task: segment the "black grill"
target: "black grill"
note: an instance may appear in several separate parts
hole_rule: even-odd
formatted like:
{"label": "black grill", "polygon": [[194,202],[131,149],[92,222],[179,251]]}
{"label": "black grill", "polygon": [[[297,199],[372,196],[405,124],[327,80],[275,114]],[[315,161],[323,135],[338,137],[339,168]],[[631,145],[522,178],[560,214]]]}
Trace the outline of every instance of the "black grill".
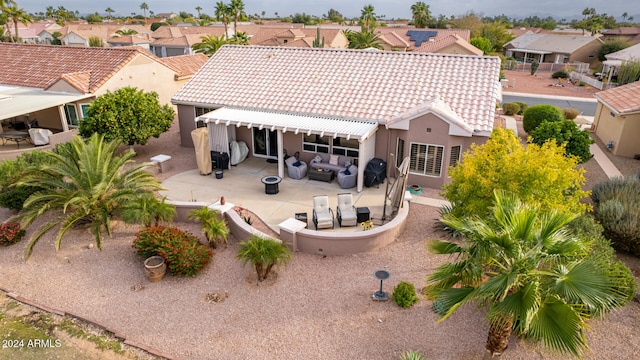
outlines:
{"label": "black grill", "polygon": [[382,184],[386,177],[386,163],[384,160],[377,158],[373,158],[367,165],[364,172],[364,186],[369,187],[376,185]]}

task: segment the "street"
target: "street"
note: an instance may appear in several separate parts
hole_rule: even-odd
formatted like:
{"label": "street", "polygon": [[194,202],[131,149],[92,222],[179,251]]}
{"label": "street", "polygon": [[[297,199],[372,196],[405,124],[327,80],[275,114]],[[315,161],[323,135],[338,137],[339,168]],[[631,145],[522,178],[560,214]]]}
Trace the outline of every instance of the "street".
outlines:
{"label": "street", "polygon": [[539,104],[550,104],[562,108],[575,108],[580,111],[581,115],[590,116],[594,116],[596,111],[597,103],[595,99],[570,97],[552,96],[532,94],[523,94],[505,93],[503,96],[503,103],[508,102],[514,102],[518,101],[527,103],[529,106]]}

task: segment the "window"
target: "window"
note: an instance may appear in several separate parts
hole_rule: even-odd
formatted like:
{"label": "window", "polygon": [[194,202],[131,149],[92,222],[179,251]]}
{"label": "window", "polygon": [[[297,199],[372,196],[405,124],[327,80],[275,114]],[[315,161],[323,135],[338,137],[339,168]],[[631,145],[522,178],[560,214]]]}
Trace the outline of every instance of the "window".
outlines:
{"label": "window", "polygon": [[91,104],[87,103],[83,104],[80,104],[80,111],[83,119],[87,117],[87,113],[89,108]]}
{"label": "window", "polygon": [[322,137],[320,135],[312,134],[310,135],[303,135],[303,151],[307,152],[318,153],[329,153],[329,145],[330,137],[326,136]]}
{"label": "window", "polygon": [[449,162],[449,166],[456,166],[460,161],[461,150],[461,146],[452,146],[451,149]]}
{"label": "window", "polygon": [[68,104],[66,105],[65,106],[65,113],[68,126],[74,128],[78,126],[78,116],[77,109],[75,104]]}
{"label": "window", "polygon": [[[211,108],[195,107],[195,116],[196,118],[214,110],[216,109]],[[204,121],[197,121],[196,126],[197,128],[206,127],[206,125]]]}
{"label": "window", "polygon": [[396,156],[397,154],[396,161],[396,167],[400,167],[401,164],[404,159],[404,149],[405,143],[404,139],[398,138],[397,137]]}
{"label": "window", "polygon": [[346,138],[338,137],[333,139],[332,155],[334,154],[352,157],[358,157],[359,151],[359,145],[358,140],[352,139],[347,140]]}
{"label": "window", "polygon": [[441,176],[443,157],[443,153],[444,147],[440,146],[416,143],[411,143],[410,150],[410,170],[412,173],[437,177]]}

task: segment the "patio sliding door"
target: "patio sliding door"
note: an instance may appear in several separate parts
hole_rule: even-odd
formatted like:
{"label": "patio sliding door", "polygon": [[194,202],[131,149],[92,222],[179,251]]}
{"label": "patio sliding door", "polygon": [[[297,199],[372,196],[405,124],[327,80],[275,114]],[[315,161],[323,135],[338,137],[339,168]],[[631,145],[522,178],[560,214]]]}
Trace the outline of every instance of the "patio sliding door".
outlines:
{"label": "patio sliding door", "polygon": [[256,127],[252,128],[253,142],[253,155],[257,157],[273,158],[273,159],[277,158],[277,135],[276,131],[272,131],[267,129],[260,129]]}

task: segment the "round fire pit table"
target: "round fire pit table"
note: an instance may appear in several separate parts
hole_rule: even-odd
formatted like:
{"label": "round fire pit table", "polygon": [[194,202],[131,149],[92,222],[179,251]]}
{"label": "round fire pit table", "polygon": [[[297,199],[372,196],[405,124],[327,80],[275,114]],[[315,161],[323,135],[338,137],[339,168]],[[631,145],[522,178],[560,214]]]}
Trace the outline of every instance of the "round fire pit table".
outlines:
{"label": "round fire pit table", "polygon": [[265,184],[265,193],[270,195],[279,193],[279,185],[278,185],[281,181],[282,179],[278,176],[266,176],[261,179],[261,182]]}

